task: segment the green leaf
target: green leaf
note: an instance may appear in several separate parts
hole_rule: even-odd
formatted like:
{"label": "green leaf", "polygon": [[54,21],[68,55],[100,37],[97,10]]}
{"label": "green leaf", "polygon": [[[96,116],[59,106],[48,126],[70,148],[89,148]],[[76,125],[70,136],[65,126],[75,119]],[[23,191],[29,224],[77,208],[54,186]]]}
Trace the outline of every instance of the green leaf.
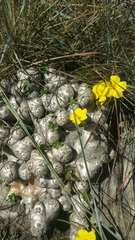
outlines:
{"label": "green leaf", "polygon": [[58,141],[56,141],[53,146],[53,147],[57,149],[62,146],[62,145],[63,144]]}
{"label": "green leaf", "polygon": [[9,192],[10,190],[10,186],[8,186],[7,185],[6,192]]}
{"label": "green leaf", "polygon": [[43,74],[44,73],[48,71],[48,67],[46,66],[44,66],[40,68],[40,70]]}
{"label": "green leaf", "polygon": [[40,150],[41,150],[43,154],[46,149],[47,151],[47,146],[45,144],[41,144],[40,146]]}
{"label": "green leaf", "polygon": [[43,96],[43,95],[48,93],[48,90],[47,89],[43,89],[43,91],[42,89],[39,95],[40,97]]}
{"label": "green leaf", "polygon": [[71,165],[67,165],[65,169],[66,173],[67,172],[71,170]]}
{"label": "green leaf", "polygon": [[69,165],[67,165],[65,169],[64,173],[66,180],[70,180],[72,176],[70,170],[71,172],[71,166]]}
{"label": "green leaf", "polygon": [[65,175],[66,180],[70,180],[72,176],[70,172],[67,172]]}
{"label": "green leaf", "polygon": [[4,125],[2,125],[4,124],[0,125],[0,129],[4,129]]}
{"label": "green leaf", "polygon": [[88,201],[88,197],[87,193],[82,193],[82,196],[85,201]]}
{"label": "green leaf", "polygon": [[13,193],[7,197],[13,202],[15,202],[18,198],[18,196]]}
{"label": "green leaf", "polygon": [[91,185],[94,186],[96,185],[96,182],[91,182]]}
{"label": "green leaf", "polygon": [[58,130],[58,124],[54,123],[50,121],[49,124],[49,128],[53,129],[54,130]]}
{"label": "green leaf", "polygon": [[69,98],[69,102],[70,104],[74,104],[75,102],[73,96],[70,96]]}
{"label": "green leaf", "polygon": [[24,90],[26,93],[29,89],[29,85],[24,85],[23,91]]}

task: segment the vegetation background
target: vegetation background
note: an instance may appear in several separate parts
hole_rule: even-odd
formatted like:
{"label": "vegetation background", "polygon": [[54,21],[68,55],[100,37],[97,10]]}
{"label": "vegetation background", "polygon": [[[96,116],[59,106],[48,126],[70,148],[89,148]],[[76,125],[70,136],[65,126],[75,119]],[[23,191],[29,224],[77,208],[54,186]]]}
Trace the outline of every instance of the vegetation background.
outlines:
{"label": "vegetation background", "polygon": [[[129,88],[127,95],[128,102],[122,104],[128,105],[129,111],[121,110],[127,117],[130,112],[130,118],[134,119],[133,112],[134,105],[135,71],[135,5],[134,1],[110,0],[70,0],[72,1],[64,0],[1,0],[0,11],[0,51],[1,53],[0,78],[12,78],[18,68],[27,68],[31,66],[35,66],[40,69],[42,67],[51,66],[58,70],[75,77],[79,80],[86,82],[91,86],[102,79],[109,79],[109,75],[119,75],[121,79],[127,81]],[[127,237],[129,233],[123,233],[120,228],[122,239],[133,239]],[[66,235],[61,235],[61,232],[56,239],[66,239]]]}

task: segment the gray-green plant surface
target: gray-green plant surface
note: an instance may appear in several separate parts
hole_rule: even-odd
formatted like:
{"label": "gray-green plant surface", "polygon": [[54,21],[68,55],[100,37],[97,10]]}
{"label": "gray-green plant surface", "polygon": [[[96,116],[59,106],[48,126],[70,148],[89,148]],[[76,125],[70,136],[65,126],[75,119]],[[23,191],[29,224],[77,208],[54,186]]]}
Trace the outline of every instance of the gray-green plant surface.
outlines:
{"label": "gray-green plant surface", "polygon": [[[32,66],[42,69],[49,65],[81,81],[87,82],[91,87],[101,79],[108,79],[110,75],[118,75],[128,83],[129,87],[125,99],[119,101],[119,105],[115,100],[111,107],[109,119],[109,126],[116,117],[116,124],[115,128],[118,132],[118,141],[117,154],[116,158],[118,158],[122,150],[120,146],[121,137],[119,130],[119,122],[128,122],[128,127],[131,122],[134,129],[134,118],[132,109],[134,108],[135,66],[135,59],[134,55],[135,43],[135,6],[133,1],[117,1],[109,0],[97,1],[93,0],[89,1],[85,0],[83,2],[75,0],[71,1],[63,0],[34,1],[30,0],[28,1],[22,0],[18,1],[12,0],[1,0],[0,44],[1,58],[1,79],[6,78],[11,78],[19,67],[25,68]],[[134,165],[126,175],[124,180],[118,177],[122,175],[121,161],[120,159],[117,175],[111,170],[107,185],[112,183],[111,176],[113,179],[117,178],[117,196],[113,199],[108,195],[108,205],[116,201],[120,209],[122,222],[115,221],[115,225],[110,223],[110,226],[119,232],[121,239],[132,239],[129,234],[130,230],[134,227],[134,222],[126,228],[124,233],[121,225],[125,225],[126,211],[130,211],[130,207],[126,205],[122,206],[122,191],[125,183],[134,169]],[[100,223],[99,216],[100,214],[95,202],[94,207],[101,236],[101,239],[105,239],[102,232],[104,228],[110,231],[104,222]],[[128,144],[128,139],[134,140],[134,135],[126,135],[125,144]],[[5,102],[9,105],[8,98],[4,96]],[[110,128],[110,136],[114,132]],[[120,239],[116,235],[113,239]],[[25,127],[22,122],[23,128],[27,131]],[[42,153],[40,147],[38,150]]]}

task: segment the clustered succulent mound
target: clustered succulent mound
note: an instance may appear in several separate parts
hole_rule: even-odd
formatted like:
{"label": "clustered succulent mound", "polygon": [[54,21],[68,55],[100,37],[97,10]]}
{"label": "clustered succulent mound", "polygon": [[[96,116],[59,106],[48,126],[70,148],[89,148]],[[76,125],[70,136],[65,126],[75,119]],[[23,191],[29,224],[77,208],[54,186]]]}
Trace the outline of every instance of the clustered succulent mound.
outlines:
{"label": "clustered succulent mound", "polygon": [[[72,200],[77,209],[73,209],[65,194],[60,187],[57,181],[49,170],[43,158],[35,148],[30,139],[10,111],[7,105],[0,98],[0,116],[1,120],[0,137],[0,147],[3,153],[0,164],[0,182],[5,185],[10,185],[10,189],[8,196],[13,193],[22,197],[21,203],[25,204],[26,214],[29,214],[31,223],[31,231],[34,236],[40,237],[47,229],[49,223],[58,217],[61,208],[70,213],[70,222],[80,226],[86,226],[87,222],[86,216],[89,206],[83,198],[82,194],[85,190],[89,194],[88,178],[79,139],[75,130],[75,126],[70,120],[70,114],[77,108],[87,108],[87,115],[86,124],[80,127],[80,132],[87,162],[88,170],[91,178],[95,177],[103,163],[108,161],[108,147],[107,142],[103,135],[97,134],[94,132],[91,137],[91,132],[93,128],[92,120],[97,122],[96,115],[100,115],[99,111],[95,112],[91,90],[86,83],[80,83],[73,79],[68,80],[67,78],[58,73],[50,67],[44,74],[32,67],[25,70],[20,68],[17,72],[17,76],[14,76],[12,81],[7,79],[1,80],[1,91],[4,91],[8,97],[12,105],[31,133],[35,141],[39,146],[44,148],[43,152],[51,164],[54,170],[65,184],[65,189],[72,193]],[[65,169],[70,165],[72,180],[72,186],[69,181],[65,182]],[[71,223],[70,240],[75,239],[76,231]],[[42,86],[43,79],[45,83]]]}

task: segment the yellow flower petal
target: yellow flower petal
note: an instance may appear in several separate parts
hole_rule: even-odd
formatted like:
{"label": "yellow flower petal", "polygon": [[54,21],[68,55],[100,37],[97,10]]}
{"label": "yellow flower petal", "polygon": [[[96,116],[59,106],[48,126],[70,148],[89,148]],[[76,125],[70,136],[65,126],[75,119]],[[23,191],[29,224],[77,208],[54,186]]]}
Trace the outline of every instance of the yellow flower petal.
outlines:
{"label": "yellow flower petal", "polygon": [[77,117],[80,116],[81,116],[83,110],[80,108],[76,108],[74,111]]}
{"label": "yellow flower petal", "polygon": [[100,97],[99,98],[99,102],[104,102],[106,99],[107,94],[109,90],[108,87],[105,87]]}
{"label": "yellow flower petal", "polygon": [[123,82],[119,82],[121,83],[119,84],[123,90],[123,91],[127,89],[127,82],[125,81],[121,81]]}
{"label": "yellow flower petal", "polygon": [[81,115],[81,119],[80,117],[81,121],[87,120],[86,119],[88,118],[86,114],[87,114],[87,109],[85,109],[87,108],[83,109]]}
{"label": "yellow flower petal", "polygon": [[99,102],[103,102],[106,101],[106,96],[102,96],[99,98]]}
{"label": "yellow flower petal", "polygon": [[120,92],[121,91],[118,92],[117,90],[113,89],[112,88],[111,93],[112,97],[118,98],[122,97],[123,93],[122,95],[122,91]]}
{"label": "yellow flower petal", "polygon": [[99,84],[98,84],[96,89],[98,97],[100,97],[103,93],[106,88],[106,82],[102,81],[100,81]]}
{"label": "yellow flower petal", "polygon": [[[120,82],[120,78],[116,75],[112,76],[110,78],[111,86],[112,84],[111,90],[108,95],[109,98],[111,94],[112,95],[111,97],[119,98],[123,96],[123,91],[127,89],[127,85],[126,81],[124,81]],[[112,90],[113,88],[113,92]]]}
{"label": "yellow flower petal", "polygon": [[87,231],[83,229],[79,229],[78,232],[78,236],[75,237],[74,240],[96,240],[96,236],[94,231],[87,232]]}
{"label": "yellow flower petal", "polygon": [[110,78],[110,81],[112,84],[113,87],[113,84],[117,83],[117,85],[120,81],[120,77],[116,75],[112,75]]}
{"label": "yellow flower petal", "polygon": [[97,89],[98,85],[94,85],[92,89],[92,90],[95,95],[97,100],[99,97],[97,91]]}
{"label": "yellow flower petal", "polygon": [[77,236],[73,239],[75,240],[79,240],[81,239]]}
{"label": "yellow flower petal", "polygon": [[79,238],[83,239],[87,239],[88,233],[86,230],[82,229],[80,229],[79,231],[78,229],[78,234]]}
{"label": "yellow flower petal", "polygon": [[97,85],[93,86],[93,89],[92,90],[96,97],[96,99],[99,99],[99,102],[104,102],[106,100],[106,96],[108,92],[108,87],[111,85],[106,81],[100,81]]}
{"label": "yellow flower petal", "polygon": [[89,238],[87,239],[92,240],[96,240],[96,236],[94,231],[90,231],[88,234],[88,235]]}
{"label": "yellow flower petal", "polygon": [[86,108],[82,110],[81,108],[77,108],[77,110],[76,108],[72,114],[70,114],[70,120],[74,123],[76,124],[77,122],[78,125],[83,121],[86,119],[87,119],[87,114],[86,116],[87,110]]}
{"label": "yellow flower petal", "polygon": [[127,83],[123,81],[124,82],[120,82],[120,83],[116,85],[115,83],[115,89],[119,92],[123,92],[126,88],[127,90]]}
{"label": "yellow flower petal", "polygon": [[74,123],[76,124],[77,122],[78,126],[81,122],[78,118],[78,117],[73,115],[76,113],[72,113],[71,115],[70,113],[70,120]]}
{"label": "yellow flower petal", "polygon": [[110,79],[111,84],[114,89],[120,89],[120,91],[123,91],[127,89],[127,85],[126,81],[124,81],[120,82],[120,78],[117,76],[111,76]]}

